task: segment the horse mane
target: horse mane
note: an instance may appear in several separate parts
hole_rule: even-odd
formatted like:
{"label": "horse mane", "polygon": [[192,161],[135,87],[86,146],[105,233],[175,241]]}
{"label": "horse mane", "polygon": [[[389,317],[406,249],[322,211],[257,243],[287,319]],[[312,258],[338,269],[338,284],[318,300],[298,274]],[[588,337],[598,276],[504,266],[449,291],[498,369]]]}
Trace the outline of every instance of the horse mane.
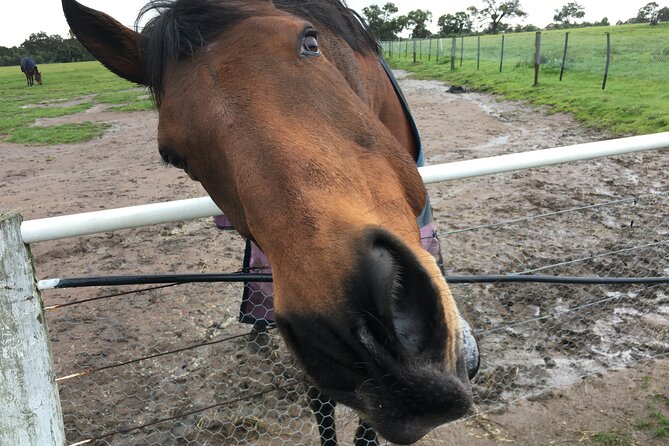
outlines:
{"label": "horse mane", "polygon": [[[147,38],[145,46],[142,50],[143,64],[147,76],[146,81],[154,97],[159,98],[162,91],[162,78],[165,67],[170,62],[179,58],[193,55],[196,50],[209,43],[226,28],[248,18],[261,14],[269,4],[260,0],[152,0],[141,9],[136,22],[136,26],[144,15],[156,11],[157,15],[148,21],[141,32]],[[336,35],[341,37],[356,51],[362,54],[374,53],[378,55],[379,47],[370,29],[356,12],[348,8],[344,0],[272,0],[273,5],[278,9],[307,19],[311,19],[325,25]]]}

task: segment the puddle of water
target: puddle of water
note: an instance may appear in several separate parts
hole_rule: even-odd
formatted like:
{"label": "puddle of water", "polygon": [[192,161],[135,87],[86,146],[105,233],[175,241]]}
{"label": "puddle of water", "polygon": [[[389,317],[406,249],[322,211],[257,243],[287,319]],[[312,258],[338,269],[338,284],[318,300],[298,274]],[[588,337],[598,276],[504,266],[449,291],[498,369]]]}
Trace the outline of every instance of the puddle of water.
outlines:
{"label": "puddle of water", "polygon": [[618,308],[614,308],[614,314],[618,315],[622,315],[637,316],[643,314],[637,310],[633,308],[627,307],[616,307]]}
{"label": "puddle of water", "polygon": [[507,145],[509,141],[510,135],[506,134],[501,136],[495,137],[491,139],[485,143],[477,146],[472,149],[485,149],[492,148],[500,146]]}

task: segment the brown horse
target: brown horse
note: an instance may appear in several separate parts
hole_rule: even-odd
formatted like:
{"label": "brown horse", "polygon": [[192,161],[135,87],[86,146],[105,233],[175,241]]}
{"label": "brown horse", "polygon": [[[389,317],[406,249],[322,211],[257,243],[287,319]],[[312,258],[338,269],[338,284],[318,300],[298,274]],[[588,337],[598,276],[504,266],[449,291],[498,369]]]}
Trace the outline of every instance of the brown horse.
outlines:
{"label": "brown horse", "polygon": [[[143,9],[159,13],[138,34],[110,17],[71,0],[61,0],[68,22],[82,44],[115,74],[150,88],[159,110],[158,145],[163,159],[199,181],[241,234],[255,242],[267,255],[273,267],[276,321],[288,345],[323,394],[358,411],[363,421],[393,443],[413,443],[434,427],[464,415],[472,406],[470,379],[478,368],[478,351],[468,326],[462,319],[434,258],[422,248],[416,219],[426,205],[426,192],[415,163],[418,147],[397,93],[380,63],[377,43],[358,17],[339,0],[158,0]],[[336,444],[332,423],[322,443]]]}

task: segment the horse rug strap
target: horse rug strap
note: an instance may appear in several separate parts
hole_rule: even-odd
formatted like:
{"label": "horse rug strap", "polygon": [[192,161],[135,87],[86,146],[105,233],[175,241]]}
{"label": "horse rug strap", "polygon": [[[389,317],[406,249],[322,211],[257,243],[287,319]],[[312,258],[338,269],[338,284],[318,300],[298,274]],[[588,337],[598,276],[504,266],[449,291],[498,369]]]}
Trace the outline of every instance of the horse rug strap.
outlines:
{"label": "horse rug strap", "polygon": [[[239,317],[240,322],[253,324],[258,328],[275,325],[273,299],[274,290],[272,282],[260,282],[246,281],[244,287]],[[426,205],[416,220],[420,229],[421,243],[424,249],[434,256],[443,274],[443,263],[437,231],[430,204],[429,196],[426,196]],[[424,165],[424,159],[420,135],[405,98],[392,71],[383,58],[379,56],[379,62],[388,76],[398,97],[410,126],[418,151],[415,161],[419,168]],[[246,240],[245,252],[242,269],[243,273],[254,274],[271,274],[271,267],[266,254],[252,241]],[[219,229],[234,229],[228,219],[223,215],[214,217],[214,221]]]}

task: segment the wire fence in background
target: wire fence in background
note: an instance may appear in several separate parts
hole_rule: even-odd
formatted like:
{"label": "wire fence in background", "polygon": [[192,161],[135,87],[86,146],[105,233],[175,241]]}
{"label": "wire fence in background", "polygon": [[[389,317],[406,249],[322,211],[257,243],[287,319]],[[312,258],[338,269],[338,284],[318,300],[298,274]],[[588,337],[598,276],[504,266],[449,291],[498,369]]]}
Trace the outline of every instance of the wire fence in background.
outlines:
{"label": "wire fence in background", "polygon": [[[669,26],[659,26],[641,34],[636,28],[616,27],[574,30],[552,30],[540,32],[540,45],[539,60],[542,77],[551,76],[561,79],[565,76],[583,76],[592,78],[593,84],[605,86],[604,79],[608,77],[622,77],[669,83]],[[509,33],[511,34],[419,39],[408,39],[380,42],[384,55],[390,59],[402,59],[448,65],[454,70],[465,68],[491,73],[530,69],[534,67],[537,51],[535,33]],[[532,82],[532,77],[528,73],[528,82]]]}
{"label": "wire fence in background", "polygon": [[[197,284],[146,289],[129,295],[125,287],[86,289],[100,299],[87,301],[67,290],[45,292],[46,304],[83,301],[66,307],[55,307],[47,312],[68,441],[72,444],[145,445],[261,444],[266,445],[318,444],[318,433],[306,394],[309,386],[276,331],[256,332],[237,322],[243,284]],[[489,410],[554,387],[575,382],[582,376],[669,354],[669,293],[667,286],[611,285],[493,284],[452,284],[453,292],[477,332],[484,363],[473,384],[478,410]],[[651,193],[473,227],[458,227],[456,222],[441,234],[444,259],[450,273],[477,274],[532,273],[591,276],[669,276],[669,192]],[[353,412],[341,406],[336,409],[341,444],[350,444],[358,419]],[[439,438],[438,429],[423,444]]]}

